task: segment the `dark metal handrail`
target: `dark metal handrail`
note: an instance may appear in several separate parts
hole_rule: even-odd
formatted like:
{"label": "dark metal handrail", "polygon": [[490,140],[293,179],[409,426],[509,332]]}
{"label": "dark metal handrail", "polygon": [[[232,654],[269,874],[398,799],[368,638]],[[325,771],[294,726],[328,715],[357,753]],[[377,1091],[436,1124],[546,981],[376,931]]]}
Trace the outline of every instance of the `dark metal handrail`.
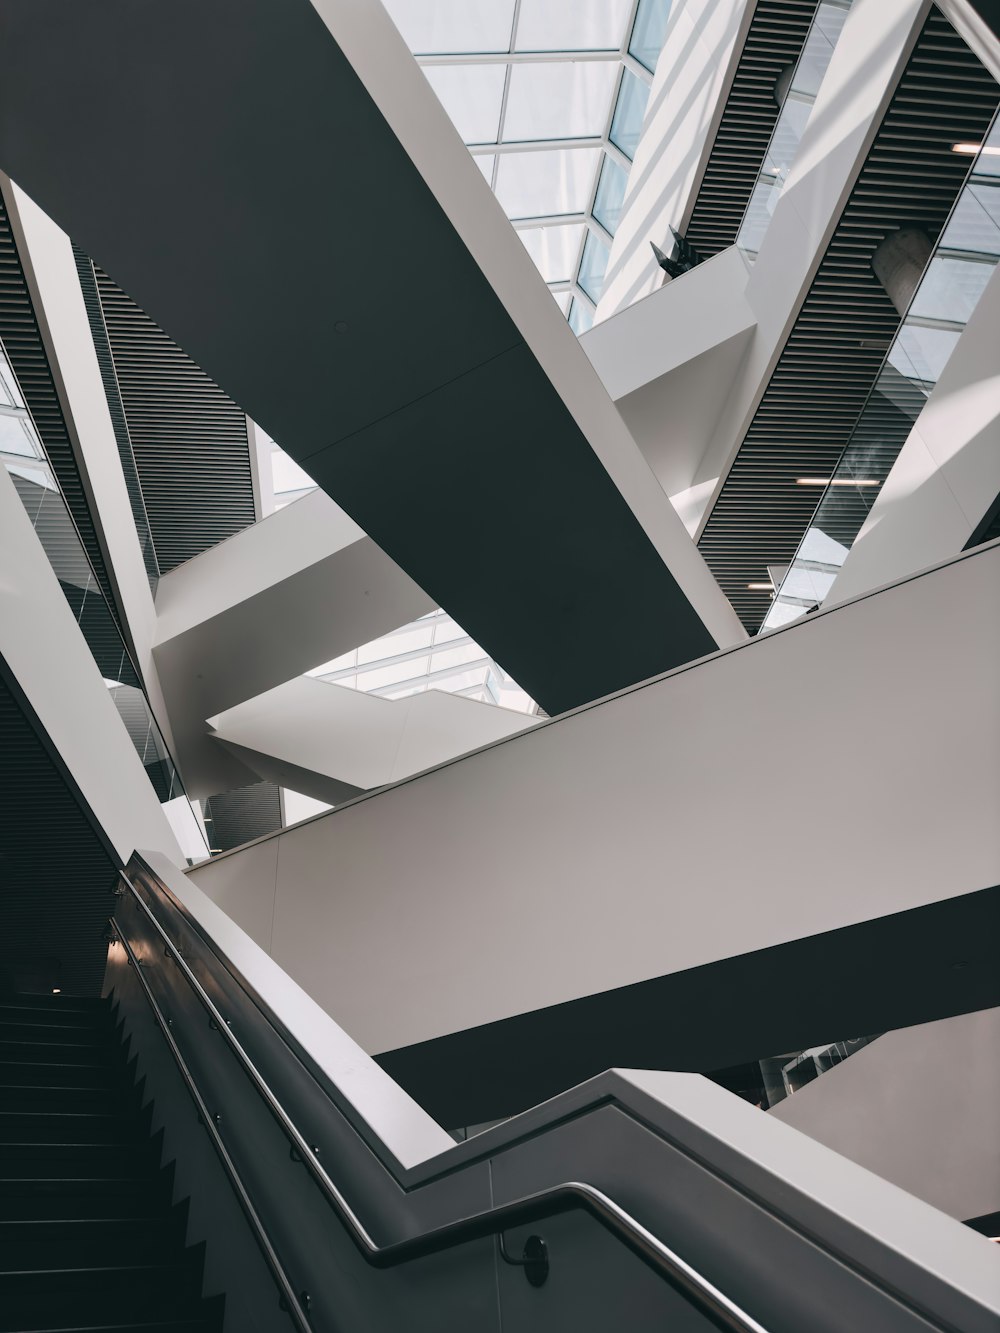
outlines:
{"label": "dark metal handrail", "polygon": [[[715,1327],[730,1333],[768,1333],[761,1325],[604,1193],[586,1182],[566,1182],[456,1220],[389,1245],[379,1246],[329,1175],[184,959],[136,888],[126,880],[133,896],[173,959],[337,1215],[364,1260],[375,1268],[390,1268],[479,1239],[501,1235],[507,1229],[577,1210],[585,1211],[656,1272],[712,1322]],[[292,1315],[303,1333],[311,1333],[308,1320],[221,1138],[215,1120],[207,1108],[143,973],[143,967],[116,921],[111,922],[126,951],[217,1150]]]}

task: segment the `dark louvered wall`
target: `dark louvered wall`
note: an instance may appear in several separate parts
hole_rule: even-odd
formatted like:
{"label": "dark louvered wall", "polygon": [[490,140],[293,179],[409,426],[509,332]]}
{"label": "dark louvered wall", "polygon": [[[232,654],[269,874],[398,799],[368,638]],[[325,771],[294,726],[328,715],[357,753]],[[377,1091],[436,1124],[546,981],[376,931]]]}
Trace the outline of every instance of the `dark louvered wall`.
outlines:
{"label": "dark louvered wall", "polygon": [[114,431],[120,460],[150,588],[154,593],[159,572],[133,452],[97,287],[94,266],[88,257],[74,244],[73,252],[93,341]]}
{"label": "dark louvered wall", "polygon": [[4,199],[0,191],[0,336],[24,398],[87,554],[109,606],[117,613],[108,574],[43,343],[14,239]]}
{"label": "dark louvered wall", "polygon": [[774,88],[779,75],[798,59],[818,0],[758,0],[701,185],[685,233],[686,238],[706,259],[734,243],[779,113]]}
{"label": "dark louvered wall", "polygon": [[212,852],[228,851],[254,839],[276,831],[282,827],[279,788],[271,782],[261,782],[214,796],[208,801],[205,812],[206,827]]}
{"label": "dark louvered wall", "polygon": [[107,953],[104,931],[114,903],[115,867],[109,855],[24,712],[0,660],[0,990],[46,992],[57,986],[66,994],[95,996],[100,993]]}
{"label": "dark louvered wall", "polygon": [[811,520],[820,492],[795,484],[798,476],[829,476],[853,430],[900,319],[871,269],[871,257],[882,239],[899,227],[919,227],[936,239],[969,169],[970,159],[951,151],[955,141],[980,141],[991,121],[1000,93],[996,83],[939,12],[932,10],[749,429],[698,545],[748,631],[756,633],[769,606],[766,595],[746,588],[750,582],[767,582],[766,565],[789,563]]}
{"label": "dark louvered wall", "polygon": [[120,399],[150,525],[160,572],[164,573],[251,525],[256,519],[245,413],[95,264],[94,271]]}

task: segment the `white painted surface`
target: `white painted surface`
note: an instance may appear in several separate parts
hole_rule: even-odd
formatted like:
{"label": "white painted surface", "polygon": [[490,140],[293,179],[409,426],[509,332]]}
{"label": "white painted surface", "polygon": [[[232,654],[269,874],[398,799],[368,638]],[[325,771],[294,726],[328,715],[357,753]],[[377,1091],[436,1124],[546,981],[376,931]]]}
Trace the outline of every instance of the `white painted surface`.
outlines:
{"label": "white painted surface", "polygon": [[727,388],[721,413],[693,480],[694,487],[715,480],[699,517],[699,535],[747,431],[889,103],[892,93],[929,10],[929,0],[855,0],[848,16],[746,286],[746,298],[758,324],[739,373]]}
{"label": "white painted surface", "polygon": [[829,593],[826,604],[833,605],[953,556],[964,547],[1000,491],[1000,310],[1000,266],[994,272],[933,393],[921,413]]}
{"label": "white painted surface", "polygon": [[991,1009],[888,1033],[779,1104],[769,1114],[962,1222],[1000,1211],[1000,1009]]}
{"label": "white painted surface", "polygon": [[189,791],[200,797],[256,780],[256,775],[212,741],[206,719],[433,610],[434,602],[323,492],[317,490],[174,570],[160,579],[156,600],[158,623],[154,654],[175,736],[177,755]]}
{"label": "white painted surface", "polygon": [[653,1071],[618,1070],[623,1077],[689,1121],[692,1127],[711,1136],[721,1148],[734,1148],[742,1159],[765,1170],[774,1182],[771,1198],[777,1203],[781,1196],[780,1182],[787,1182],[792,1191],[808,1196],[837,1216],[843,1217],[892,1251],[912,1261],[918,1268],[941,1275],[957,1289],[990,1310],[1000,1310],[1000,1273],[996,1248],[991,1242],[886,1180],[862,1168],[801,1133],[788,1134],[789,1128],[699,1075]]}
{"label": "white painted surface", "polygon": [[[270,953],[368,1050],[376,1052],[991,886],[1000,880],[1000,751],[1000,694],[996,687],[1000,617],[985,614],[1000,579],[1000,544],[897,587],[823,614],[551,722],[282,833]],[[191,872],[210,897],[239,861],[254,877],[270,843],[264,840]],[[831,840],[817,856],[816,813],[851,834]],[[242,922],[239,899],[230,886],[228,908]]]}
{"label": "white painted surface", "polygon": [[454,1140],[359,1047],[253,940],[191,881],[164,856],[143,849],[140,854],[222,953],[291,1033],[404,1167],[411,1167],[454,1146]]}
{"label": "white painted surface", "polygon": [[468,698],[433,690],[394,701],[309,677],[301,677],[210,719],[216,738],[258,753],[259,761],[247,760],[265,778],[268,756],[361,790],[387,785],[528,728],[536,719]]}
{"label": "white painted surface", "polygon": [[663,277],[650,248],[651,241],[666,251],[670,224],[683,234],[711,150],[755,5],[748,0],[686,0],[672,8],[649,99],[643,130],[629,177],[620,223],[614,238],[596,318],[599,323],[655,291]]}
{"label": "white painted surface", "polygon": [[497,294],[580,429],[684,593],[720,647],[741,641],[743,629],[617,412],[529,256],[385,10],[379,4],[343,4],[335,0],[312,0],[315,9],[365,84],[367,90]]}
{"label": "white painted surface", "polygon": [[157,720],[170,745],[170,734],[152,656],[155,627],[155,611],[76,268],[70,239],[13,183],[4,181],[4,194],[39,326],[92,511],[109,574],[121,603],[129,638]]}
{"label": "white painted surface", "polygon": [[122,861],[126,861],[137,843],[157,849],[176,861],[183,860],[178,844],[43,549],[6,470],[0,466],[0,652]]}
{"label": "white painted surface", "polygon": [[722,410],[728,386],[738,374],[754,332],[756,319],[745,297],[749,268],[741,250],[733,246],[596,326],[579,340],[664,490],[673,498],[689,490]]}

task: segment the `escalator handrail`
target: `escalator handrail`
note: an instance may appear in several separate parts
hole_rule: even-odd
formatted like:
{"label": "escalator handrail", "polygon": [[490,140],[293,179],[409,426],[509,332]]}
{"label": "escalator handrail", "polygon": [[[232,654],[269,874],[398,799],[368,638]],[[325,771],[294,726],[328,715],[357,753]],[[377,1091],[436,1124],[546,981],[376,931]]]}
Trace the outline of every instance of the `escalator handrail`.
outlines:
{"label": "escalator handrail", "polygon": [[[768,1333],[761,1325],[606,1194],[586,1182],[568,1181],[463,1217],[387,1245],[378,1245],[324,1167],[150,908],[127,878],[122,878],[174,962],[220,1032],[367,1263],[376,1268],[390,1268],[482,1238],[500,1235],[508,1229],[579,1209],[588,1213],[655,1271],[711,1321],[714,1326],[729,1333]],[[143,974],[143,961],[137,957],[116,920],[110,922],[129,957],[187,1085],[237,1191],[242,1206],[300,1328],[307,1333],[310,1326],[242,1183],[192,1076]]]}

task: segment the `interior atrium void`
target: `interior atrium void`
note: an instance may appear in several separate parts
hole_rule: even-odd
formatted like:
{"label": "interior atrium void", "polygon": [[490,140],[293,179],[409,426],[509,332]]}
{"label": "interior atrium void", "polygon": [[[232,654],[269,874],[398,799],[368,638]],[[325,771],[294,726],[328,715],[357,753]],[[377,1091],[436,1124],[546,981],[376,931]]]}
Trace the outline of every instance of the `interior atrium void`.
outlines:
{"label": "interior atrium void", "polygon": [[997,1333],[1000,1301],[1000,21],[987,0],[95,0],[0,0],[0,974],[0,1333],[605,1333],[805,1333]]}

